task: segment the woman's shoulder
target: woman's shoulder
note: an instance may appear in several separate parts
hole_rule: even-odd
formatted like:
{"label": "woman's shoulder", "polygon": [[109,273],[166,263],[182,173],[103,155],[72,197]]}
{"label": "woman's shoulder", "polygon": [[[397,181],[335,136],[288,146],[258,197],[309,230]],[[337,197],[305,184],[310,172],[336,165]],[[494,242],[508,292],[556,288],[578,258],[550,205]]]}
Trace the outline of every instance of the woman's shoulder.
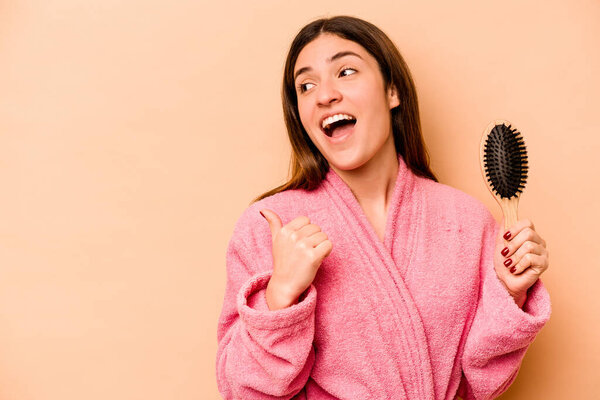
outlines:
{"label": "woman's shoulder", "polygon": [[424,193],[424,199],[428,207],[445,215],[455,215],[462,219],[466,218],[475,221],[480,221],[487,222],[494,219],[491,213],[487,207],[482,201],[470,194],[444,183],[436,182],[430,179],[421,178],[419,180]]}

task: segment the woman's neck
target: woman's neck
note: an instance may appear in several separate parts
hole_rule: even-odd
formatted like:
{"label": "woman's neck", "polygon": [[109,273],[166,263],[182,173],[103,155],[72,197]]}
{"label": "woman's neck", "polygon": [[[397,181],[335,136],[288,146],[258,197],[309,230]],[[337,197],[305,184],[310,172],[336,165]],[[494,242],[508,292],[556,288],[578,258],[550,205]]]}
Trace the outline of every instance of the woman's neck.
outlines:
{"label": "woman's neck", "polygon": [[390,134],[390,139],[374,157],[366,163],[360,167],[350,171],[340,170],[332,166],[335,171],[349,187],[363,209],[368,208],[377,208],[382,207],[387,211],[388,204],[392,196],[398,172],[398,158],[393,141],[393,136]]}

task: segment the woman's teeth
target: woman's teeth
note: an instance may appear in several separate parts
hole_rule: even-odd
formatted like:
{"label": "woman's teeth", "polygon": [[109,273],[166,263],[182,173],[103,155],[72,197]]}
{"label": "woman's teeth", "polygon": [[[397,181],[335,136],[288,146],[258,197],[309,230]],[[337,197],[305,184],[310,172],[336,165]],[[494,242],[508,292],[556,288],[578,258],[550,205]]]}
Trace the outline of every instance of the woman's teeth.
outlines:
{"label": "woman's teeth", "polygon": [[327,130],[330,126],[332,124],[335,122],[342,120],[356,120],[353,116],[345,114],[336,114],[323,120],[322,124],[322,128],[323,130]]}

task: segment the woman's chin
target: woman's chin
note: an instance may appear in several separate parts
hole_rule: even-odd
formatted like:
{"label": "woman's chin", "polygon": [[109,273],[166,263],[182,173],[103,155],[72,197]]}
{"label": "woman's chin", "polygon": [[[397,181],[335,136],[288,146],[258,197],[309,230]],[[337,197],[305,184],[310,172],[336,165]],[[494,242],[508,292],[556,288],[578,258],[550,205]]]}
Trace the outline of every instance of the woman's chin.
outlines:
{"label": "woman's chin", "polygon": [[366,160],[362,160],[359,156],[345,156],[342,154],[340,154],[328,159],[330,166],[336,170],[345,171],[349,171],[354,170],[360,167],[365,164]]}

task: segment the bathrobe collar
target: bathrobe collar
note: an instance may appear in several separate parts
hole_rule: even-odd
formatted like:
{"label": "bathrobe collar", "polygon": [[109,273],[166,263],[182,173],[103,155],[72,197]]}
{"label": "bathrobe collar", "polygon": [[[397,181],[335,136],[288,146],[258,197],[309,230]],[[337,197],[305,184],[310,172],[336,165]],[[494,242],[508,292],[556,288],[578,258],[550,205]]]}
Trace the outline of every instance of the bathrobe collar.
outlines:
{"label": "bathrobe collar", "polygon": [[415,302],[405,282],[405,275],[410,267],[417,243],[418,231],[424,220],[423,211],[423,191],[418,182],[419,178],[407,167],[401,155],[398,155],[398,172],[386,219],[384,241],[380,240],[350,188],[331,167],[322,183],[324,191],[329,195],[332,206],[338,211],[350,236],[349,240],[360,240],[354,244],[365,253],[370,261],[366,268],[376,268],[383,273],[388,273],[394,285],[390,287],[390,295],[397,312],[394,318],[397,322],[400,336],[404,336],[401,341],[403,345],[397,350],[407,357],[400,366],[403,382],[412,388],[407,392],[419,393],[418,398],[425,399],[434,399],[433,378],[429,351],[424,326]]}
{"label": "bathrobe collar", "polygon": [[[410,246],[409,251],[403,252],[403,260],[386,260],[395,264],[399,261],[401,265],[405,265],[409,260],[414,248],[414,238],[415,228],[409,226],[409,221],[416,221],[410,217],[415,217],[418,212],[417,207],[405,203],[410,203],[410,197],[418,195],[414,192],[416,177],[407,166],[402,156],[398,153],[398,169],[395,184],[386,217],[384,236],[384,242],[381,241],[350,188],[336,172],[333,168],[329,169],[323,182],[327,192],[333,190],[335,194],[341,198],[353,216],[357,216],[360,228],[380,250],[384,258],[390,258],[394,252],[394,246],[399,240],[403,243],[403,247]],[[397,233],[407,232],[405,236],[398,238]]]}

